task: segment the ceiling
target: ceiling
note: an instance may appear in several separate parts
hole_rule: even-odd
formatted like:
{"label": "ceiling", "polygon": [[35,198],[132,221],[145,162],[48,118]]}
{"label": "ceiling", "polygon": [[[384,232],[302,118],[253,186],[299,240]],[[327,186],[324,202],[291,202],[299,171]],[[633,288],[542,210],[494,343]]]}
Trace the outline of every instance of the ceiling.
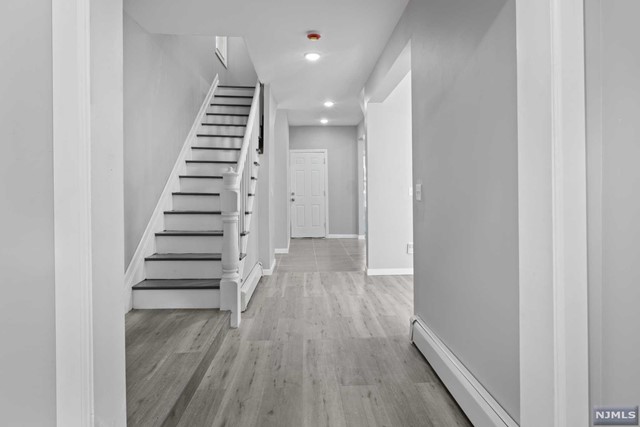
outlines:
{"label": "ceiling", "polygon": [[[328,118],[330,125],[357,125],[361,120],[360,93],[371,71],[404,10],[408,0],[229,0],[125,0],[125,10],[147,30],[153,33],[174,34],[243,36],[259,76],[263,82],[270,83],[279,108],[288,110],[290,125],[318,125],[321,118]],[[302,55],[311,51],[322,53],[321,59],[313,64],[306,61]],[[306,40],[306,33],[311,30],[322,33],[321,41],[313,42]],[[329,99],[337,104],[328,110],[322,104]]]}

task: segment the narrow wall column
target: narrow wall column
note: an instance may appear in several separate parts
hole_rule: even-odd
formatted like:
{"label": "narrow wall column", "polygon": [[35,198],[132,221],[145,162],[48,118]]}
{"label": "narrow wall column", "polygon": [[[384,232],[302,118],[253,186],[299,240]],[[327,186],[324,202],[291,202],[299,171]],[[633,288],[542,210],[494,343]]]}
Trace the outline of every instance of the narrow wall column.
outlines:
{"label": "narrow wall column", "polygon": [[123,164],[123,137],[122,0],[54,0],[52,4],[53,64],[54,183],[55,241],[56,365],[56,388],[57,424],[67,426],[126,425],[124,316],[122,312],[124,272]]}
{"label": "narrow wall column", "polygon": [[520,288],[520,335],[521,427],[589,425],[588,336],[586,230],[586,165],[583,0],[519,0],[517,6],[518,104],[518,161]]}

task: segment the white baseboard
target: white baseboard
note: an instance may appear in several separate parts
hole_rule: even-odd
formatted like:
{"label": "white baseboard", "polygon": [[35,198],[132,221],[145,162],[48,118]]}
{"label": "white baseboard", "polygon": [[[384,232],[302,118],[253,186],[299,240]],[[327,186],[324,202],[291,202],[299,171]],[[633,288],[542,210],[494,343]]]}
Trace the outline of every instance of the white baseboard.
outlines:
{"label": "white baseboard", "polygon": [[276,265],[276,260],[274,259],[272,263],[271,268],[267,269],[263,269],[263,273],[261,274],[264,276],[270,276],[274,273]]}
{"label": "white baseboard", "polygon": [[245,311],[251,298],[251,297],[255,290],[259,281],[263,274],[262,264],[257,262],[241,286],[241,311]]}
{"label": "white baseboard", "polygon": [[358,239],[360,240],[364,240],[366,239],[366,235],[358,235]]}
{"label": "white baseboard", "polygon": [[183,174],[186,169],[186,162],[191,154],[190,146],[197,137],[197,132],[219,82],[218,74],[216,75],[188,134],[157,204],[124,276],[124,303],[125,313],[133,308],[132,293],[132,286],[145,279],[144,259],[156,251],[155,233],[164,230],[164,212],[172,209],[172,193],[179,190],[179,175]]}
{"label": "white baseboard", "polygon": [[517,427],[518,425],[490,394],[483,386],[425,323],[418,317],[414,316],[411,320],[411,340],[423,354],[472,423],[476,427]]}
{"label": "white baseboard", "polygon": [[413,275],[413,268],[399,268],[395,269],[367,269],[366,272],[368,276],[375,276],[398,275]]}
{"label": "white baseboard", "polygon": [[285,248],[276,248],[275,250],[275,254],[288,254],[289,252],[289,247]]}
{"label": "white baseboard", "polygon": [[328,234],[326,238],[329,239],[357,239],[359,236],[356,234]]}

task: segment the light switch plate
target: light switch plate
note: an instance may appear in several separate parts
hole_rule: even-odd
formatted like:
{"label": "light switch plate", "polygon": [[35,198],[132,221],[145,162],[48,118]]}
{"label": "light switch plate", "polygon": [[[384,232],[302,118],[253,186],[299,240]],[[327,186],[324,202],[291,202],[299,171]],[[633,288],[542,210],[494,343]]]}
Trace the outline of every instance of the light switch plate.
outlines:
{"label": "light switch plate", "polygon": [[413,254],[414,251],[413,244],[412,242],[407,244],[407,253],[409,254]]}
{"label": "light switch plate", "polygon": [[415,187],[415,197],[417,201],[421,201],[422,197],[422,185],[421,183],[417,183]]}

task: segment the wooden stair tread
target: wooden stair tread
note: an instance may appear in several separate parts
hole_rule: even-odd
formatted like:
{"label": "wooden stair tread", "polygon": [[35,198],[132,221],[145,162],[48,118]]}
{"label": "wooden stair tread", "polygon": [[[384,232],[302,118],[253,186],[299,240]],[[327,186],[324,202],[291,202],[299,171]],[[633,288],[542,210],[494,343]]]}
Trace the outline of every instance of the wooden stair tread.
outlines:
{"label": "wooden stair tread", "polygon": [[230,161],[210,160],[187,160],[186,163],[205,164],[235,164],[238,162],[234,161]]}
{"label": "wooden stair tread", "polygon": [[[221,230],[206,231],[174,230],[164,230],[166,231],[154,233],[157,236],[223,236],[223,231]],[[243,237],[250,234],[249,230],[243,232],[239,235]]]}
{"label": "wooden stair tread", "polygon": [[220,193],[206,193],[188,192],[173,192],[172,195],[192,196],[220,196]]}
{"label": "wooden stair tread", "polygon": [[243,89],[255,89],[255,87],[254,86],[250,86],[232,85],[219,85],[216,87],[220,88],[224,88]]}
{"label": "wooden stair tread", "polygon": [[146,279],[141,282],[133,286],[133,290],[190,290],[213,289],[220,289],[220,279]]}
{"label": "wooden stair tread", "polygon": [[239,127],[247,127],[247,125],[245,124],[228,124],[210,123],[201,123],[202,126],[220,126]]}
{"label": "wooden stair tread", "polygon": [[222,116],[241,117],[247,117],[250,115],[248,114],[227,113],[213,113],[207,112],[206,115],[211,116]]}
{"label": "wooden stair tread", "polygon": [[158,236],[223,236],[223,231],[221,230],[206,231],[172,230],[164,230],[166,231],[154,233]]}
{"label": "wooden stair tread", "polygon": [[[176,254],[167,253],[157,254],[145,258],[146,261],[222,261],[222,254],[216,253],[188,253],[184,254],[180,253]],[[247,254],[240,254],[240,260],[244,259]]]}
{"label": "wooden stair tread", "polygon": [[[227,135],[207,134],[197,134],[197,137],[206,137],[227,138],[238,138],[236,139],[244,138],[244,135]],[[241,149],[239,148],[221,148],[219,149],[239,150]],[[191,147],[194,148],[200,148],[198,147]]]}
{"label": "wooden stair tread", "polygon": [[220,215],[221,213],[220,211],[216,211],[194,210],[173,210],[171,211],[167,211],[163,212],[166,214],[175,215],[188,215],[192,214],[203,215]]}
{"label": "wooden stair tread", "polygon": [[214,95],[214,98],[230,98],[249,99],[253,99],[253,96],[251,95],[216,95],[218,94]]}

